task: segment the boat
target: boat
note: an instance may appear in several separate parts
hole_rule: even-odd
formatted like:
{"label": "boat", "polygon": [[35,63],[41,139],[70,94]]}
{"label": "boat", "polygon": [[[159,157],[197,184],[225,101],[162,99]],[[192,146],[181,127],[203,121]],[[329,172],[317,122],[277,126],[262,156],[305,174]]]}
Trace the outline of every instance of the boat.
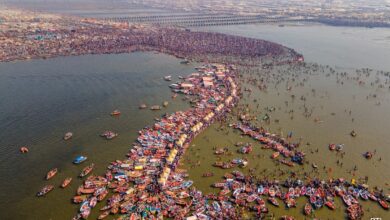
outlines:
{"label": "boat", "polygon": [[41,197],[45,195],[54,189],[54,186],[52,185],[47,185],[43,187],[37,194],[38,197]]}
{"label": "boat", "polygon": [[342,198],[344,202],[347,206],[351,206],[352,204],[352,196],[350,195],[343,195]]}
{"label": "boat", "polygon": [[255,201],[258,197],[256,194],[251,194],[253,195],[248,196],[246,199],[248,203],[251,203]]}
{"label": "boat", "polygon": [[190,63],[187,59],[183,59],[185,60],[180,61],[180,64],[189,64]]}
{"label": "boat", "polygon": [[220,195],[226,195],[230,193],[231,191],[228,189],[224,189],[220,191],[219,194]]}
{"label": "boat", "polygon": [[147,105],[145,104],[141,104],[139,107],[139,109],[146,109],[147,107]]}
{"label": "boat", "polygon": [[285,200],[285,201],[287,208],[295,207],[296,206],[296,202],[293,198],[289,198]]}
{"label": "boat", "polygon": [[185,182],[180,186],[183,188],[190,188],[188,187],[192,186],[193,182],[194,181],[190,180]]}
{"label": "boat", "polygon": [[118,136],[118,133],[116,133],[112,131],[105,131],[101,134],[100,135],[100,136],[106,138],[108,140],[110,140]]}
{"label": "boat", "polygon": [[81,205],[80,209],[80,213],[83,219],[87,219],[91,212],[91,207],[89,205],[89,201],[88,200],[84,201]]}
{"label": "boat", "polygon": [[202,176],[203,177],[210,177],[214,176],[214,173],[212,172],[205,172],[207,173],[203,173]]}
{"label": "boat", "polygon": [[171,81],[172,80],[172,76],[170,75],[166,76],[164,76],[164,80],[167,81]]}
{"label": "boat", "polygon": [[20,152],[23,153],[28,153],[29,151],[29,149],[25,146],[24,146],[20,148]]}
{"label": "boat", "polygon": [[329,200],[325,202],[325,204],[329,209],[334,210],[336,208],[334,202],[330,200]]}
{"label": "boat", "polygon": [[65,188],[66,187],[71,183],[72,179],[71,177],[67,177],[63,182],[61,185],[62,188]]}
{"label": "boat", "polygon": [[93,162],[92,164],[91,164],[83,169],[79,176],[82,177],[83,177],[89,174],[93,169],[95,165],[94,164]]}
{"label": "boat", "polygon": [[73,133],[72,132],[69,132],[65,133],[65,134],[63,138],[65,141],[71,139],[73,137]]}
{"label": "boat", "polygon": [[286,159],[283,159],[279,160],[279,162],[286,165],[292,167],[296,165],[291,161],[285,160]]}
{"label": "boat", "polygon": [[74,164],[79,164],[87,160],[87,157],[83,156],[79,155],[81,156],[77,156],[73,161]]}
{"label": "boat", "polygon": [[382,208],[386,210],[390,209],[389,208],[389,206],[387,202],[381,199],[378,200],[378,201]]}
{"label": "boat", "polygon": [[271,187],[271,189],[270,187],[268,193],[270,197],[275,197],[276,193],[275,188]]}
{"label": "boat", "polygon": [[94,207],[95,207],[98,201],[97,197],[93,196],[95,197],[92,197],[89,201],[89,207],[93,208]]}
{"label": "boat", "polygon": [[272,160],[273,159],[277,158],[280,154],[279,152],[274,152],[271,156]]}
{"label": "boat", "polygon": [[154,105],[150,107],[150,110],[161,110],[161,106],[157,105]]}
{"label": "boat", "polygon": [[167,102],[169,101],[164,101],[163,103],[163,107],[167,107],[169,103]]}
{"label": "boat", "polygon": [[275,199],[277,198],[271,197],[269,197],[268,200],[271,204],[278,207],[279,206],[279,202]]}
{"label": "boat", "polygon": [[107,217],[110,213],[110,211],[104,211],[98,216],[98,220],[101,220]]}
{"label": "boat", "polygon": [[55,168],[51,170],[47,173],[46,178],[46,180],[48,180],[52,178],[57,174],[58,170],[59,169]]}
{"label": "boat", "polygon": [[114,110],[113,113],[112,111],[110,115],[113,116],[118,116],[122,113],[118,110]]}
{"label": "boat", "polygon": [[310,216],[313,211],[312,205],[308,203],[306,203],[304,207],[304,211],[305,215]]}
{"label": "boat", "polygon": [[336,145],[334,144],[329,144],[329,150],[333,151],[334,150],[336,149]]}
{"label": "boat", "polygon": [[72,200],[74,204],[75,202],[76,204],[84,202],[86,199],[87,201],[87,195],[77,195],[79,196],[74,196]]}
{"label": "boat", "polygon": [[373,155],[373,153],[368,151],[363,154],[363,156],[367,159],[371,159]]}
{"label": "boat", "polygon": [[221,210],[221,208],[218,202],[216,201],[215,200],[212,204],[213,207],[216,212],[220,212]]}
{"label": "boat", "polygon": [[179,89],[180,87],[180,85],[175,83],[168,86],[172,89]]}

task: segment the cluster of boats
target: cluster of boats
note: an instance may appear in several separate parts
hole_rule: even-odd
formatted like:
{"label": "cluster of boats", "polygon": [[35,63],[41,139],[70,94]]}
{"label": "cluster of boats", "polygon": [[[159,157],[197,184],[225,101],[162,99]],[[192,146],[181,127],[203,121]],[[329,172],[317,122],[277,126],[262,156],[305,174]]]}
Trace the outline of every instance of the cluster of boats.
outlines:
{"label": "cluster of boats", "polygon": [[[213,184],[213,187],[220,189],[218,193],[204,194],[192,186],[194,181],[188,180],[188,172],[177,167],[181,157],[186,151],[194,137],[207,127],[215,120],[222,119],[238,101],[238,90],[235,80],[236,76],[233,68],[222,65],[208,65],[182,79],[173,92],[184,94],[194,106],[188,110],[164,115],[152,125],[140,130],[137,140],[128,154],[126,160],[117,160],[110,163],[105,174],[101,176],[89,176],[77,190],[77,194],[73,198],[74,203],[80,204],[79,212],[73,219],[87,219],[98,202],[106,201],[106,205],[100,209],[99,219],[103,219],[112,214],[119,214],[119,219],[161,219],[165,218],[194,220],[221,219],[242,219],[241,210],[252,211],[256,218],[263,218],[268,212],[268,203],[274,206],[279,206],[283,203],[286,208],[293,208],[298,206],[297,199],[301,197],[307,197],[308,201],[303,208],[303,213],[310,215],[316,210],[325,206],[332,210],[336,208],[335,201],[337,197],[341,198],[347,207],[347,213],[350,219],[360,219],[364,214],[358,200],[371,200],[379,203],[384,209],[388,209],[389,196],[378,190],[369,190],[367,185],[351,182],[341,179],[322,181],[316,179],[306,182],[296,179],[288,179],[284,182],[259,179],[236,170],[224,175],[224,179]],[[279,161],[288,165],[301,164],[304,159],[304,153],[297,150],[298,144],[290,143],[260,128],[253,127],[247,123],[239,123],[232,126],[262,143],[264,148],[274,150],[273,158],[284,156]],[[237,158],[217,166],[246,166],[248,161]],[[94,163],[83,169],[79,177],[85,177],[94,169]],[[240,146],[239,152],[246,154],[252,152],[252,145]],[[38,197],[44,195],[52,190],[55,186],[47,185],[39,192]],[[227,148],[216,149],[215,154],[227,154]],[[213,176],[213,172],[206,172],[201,176],[208,177]],[[74,160],[83,162],[87,159],[81,157]],[[290,216],[283,216],[283,219],[295,219]],[[72,180],[67,178],[68,184]]]}
{"label": "cluster of boats", "polygon": [[[54,188],[54,186],[50,184],[48,185],[46,185],[43,187],[41,189],[37,194],[38,197],[41,197],[52,191]],[[93,163],[82,169],[80,174],[79,177],[82,178],[86,176],[91,173],[94,168],[95,165]],[[58,173],[58,169],[56,168],[55,168],[51,170],[46,174],[46,180],[50,180],[51,179]],[[73,178],[72,177],[68,177],[64,179],[60,186],[61,188],[65,188],[72,182]],[[83,156],[78,156],[74,159],[73,163],[75,164],[79,164],[87,160],[87,157]]]}
{"label": "cluster of boats", "polygon": [[[176,219],[182,219],[191,215],[194,211],[199,209],[198,215],[200,219],[207,219],[208,217],[205,207],[206,197],[199,191],[192,187],[193,181],[187,180],[188,174],[183,170],[177,168],[180,157],[184,154],[192,139],[215,120],[224,116],[238,100],[237,89],[234,78],[236,77],[232,68],[221,65],[210,65],[199,69],[199,71],[183,78],[179,88],[174,89],[173,92],[184,94],[191,102],[193,107],[186,111],[179,111],[172,114],[166,114],[152,126],[146,127],[140,131],[136,142],[128,154],[128,159],[122,161],[118,160],[111,163],[105,175],[96,177],[95,176],[87,178],[79,189],[74,201],[81,204],[79,212],[73,219],[88,218],[92,208],[103,198],[102,193],[109,189],[114,193],[107,200],[107,205],[102,208],[99,219],[103,219],[109,214],[122,213],[121,219],[138,219],[142,218],[149,219],[166,217]],[[210,211],[214,208],[218,210],[223,208],[218,202],[210,207]]]}
{"label": "cluster of boats", "polygon": [[283,155],[285,159],[286,158],[290,158],[290,160],[284,159],[279,159],[278,161],[283,164],[290,166],[294,166],[294,164],[303,164],[305,155],[305,153],[301,151],[298,151],[299,143],[290,143],[285,139],[277,136],[277,135],[270,133],[263,128],[259,128],[249,124],[249,123],[245,121],[242,123],[231,124],[232,128],[239,129],[245,135],[247,135],[263,144],[262,147],[264,149],[271,149],[276,152],[272,155],[272,158],[276,159],[279,155]]}

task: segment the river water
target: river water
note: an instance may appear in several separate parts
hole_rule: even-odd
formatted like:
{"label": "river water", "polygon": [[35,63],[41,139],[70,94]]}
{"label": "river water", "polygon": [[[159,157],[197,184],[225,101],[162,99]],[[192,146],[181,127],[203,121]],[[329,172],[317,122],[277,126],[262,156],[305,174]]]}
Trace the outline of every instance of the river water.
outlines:
{"label": "river water", "polygon": [[264,39],[281,44],[296,50],[304,55],[306,61],[315,62],[327,65],[352,68],[370,68],[390,71],[390,29],[386,28],[378,28],[342,27],[329,26],[309,23],[301,24],[285,24],[284,28],[277,25],[265,24],[242,25],[230,26],[223,26],[200,28],[194,30],[212,31],[241,36]]}
{"label": "river water", "polygon": [[[171,94],[168,87],[169,83],[163,80],[163,76],[170,75],[177,79],[178,75],[192,73],[194,65],[181,65],[175,57],[151,53],[135,53],[118,55],[93,55],[74,57],[63,57],[46,60],[25,61],[0,64],[0,150],[1,154],[0,179],[0,207],[1,219],[70,219],[78,207],[70,204],[70,201],[80,183],[76,177],[82,168],[92,161],[96,164],[96,174],[102,173],[110,161],[123,158],[137,136],[137,131],[147,125],[152,123],[154,118],[166,112],[172,112],[189,107],[179,99],[171,101]],[[45,198],[37,199],[34,194],[43,186],[50,183],[58,187],[66,176],[71,176],[75,181],[66,189],[57,188]],[[161,105],[166,99],[171,104],[161,111],[139,110],[138,108],[141,103]],[[119,137],[111,141],[102,140],[98,135],[105,130],[112,130],[119,133]],[[84,165],[76,166],[72,164],[73,157],[81,154],[89,157]],[[44,181],[45,173],[55,167],[59,169],[57,176],[49,181]],[[68,131],[72,131],[75,135],[70,141],[64,142],[61,137]],[[30,153],[23,155],[19,153],[19,146],[29,145]],[[110,117],[110,112],[118,108],[123,114],[117,118]]]}
{"label": "river water", "polygon": [[[190,107],[179,98],[172,100],[168,84],[162,78],[166,75],[172,75],[174,79],[192,72],[196,64],[180,65],[178,59],[166,55],[151,53],[134,53],[117,55],[92,55],[73,57],[62,57],[45,60],[22,61],[0,64],[0,182],[0,215],[1,219],[70,219],[77,211],[78,207],[70,202],[80,182],[76,177],[84,165],[76,166],[70,162],[76,155],[83,154],[97,165],[94,173],[101,174],[110,161],[123,158],[142,127],[153,123],[153,119],[166,112],[170,112]],[[211,191],[210,184],[220,179],[227,170],[211,169],[211,164],[218,159],[213,154],[212,147],[227,147],[233,152],[237,151],[233,144],[239,141],[254,143],[255,152],[247,156],[250,162],[249,168],[255,168],[258,175],[272,177],[282,169],[287,172],[292,170],[298,173],[305,171],[320,178],[336,177],[355,178],[369,176],[369,185],[382,187],[389,193],[390,176],[388,171],[390,156],[388,134],[390,127],[388,112],[390,105],[390,96],[388,88],[378,88],[378,84],[359,86],[354,79],[341,79],[341,85],[336,76],[326,69],[294,76],[288,74],[300,72],[284,73],[284,83],[277,84],[271,80],[267,91],[258,91],[255,86],[244,83],[243,86],[253,89],[252,94],[246,93],[241,103],[247,103],[254,114],[260,118],[267,112],[266,107],[276,107],[275,112],[268,112],[273,121],[278,118],[279,123],[266,124],[260,120],[255,123],[266,127],[275,133],[293,132],[293,138],[302,137],[303,142],[312,144],[302,146],[310,162],[316,162],[321,169],[318,173],[311,170],[310,164],[290,169],[275,164],[269,157],[271,152],[260,149],[260,145],[230,129],[218,130],[216,124],[196,138],[184,161],[196,186],[205,191]],[[302,53],[307,61],[338,66],[335,71],[357,74],[353,68],[369,67],[376,69],[390,70],[388,59],[390,55],[390,32],[386,29],[340,28],[324,26],[298,26],[244,25],[245,26],[212,27],[210,30],[266,39],[291,47]],[[44,198],[36,198],[35,193],[44,185],[49,183],[58,186],[67,176],[73,176],[74,182],[66,189],[57,188]],[[323,209],[315,214],[322,219],[340,219],[344,217],[344,210],[341,202],[337,201],[338,209],[333,212]],[[366,217],[390,217],[376,203],[363,203],[366,210]],[[289,213],[301,219],[302,207],[306,201],[300,200],[297,208],[289,211],[282,208],[270,209],[278,216]],[[343,158],[327,150],[327,143],[345,143],[346,154]],[[161,111],[139,110],[138,105],[144,102],[149,105],[160,104],[167,99],[171,104]],[[97,134],[109,129],[119,133],[119,137],[111,141],[102,140]],[[55,167],[59,167],[59,173],[50,181],[44,181],[45,172]],[[363,159],[362,152],[377,149],[375,157],[371,160]],[[66,131],[74,132],[74,138],[67,142],[60,140]],[[313,117],[307,118],[302,116],[304,106],[313,109]],[[21,145],[29,145],[30,153],[23,155],[18,152]],[[108,114],[115,109],[121,110],[122,114],[119,118],[113,118]],[[202,178],[201,173],[212,170],[216,175],[211,178]],[[377,77],[375,70],[370,76],[363,79],[374,83]],[[353,139],[348,134],[354,128],[359,135]],[[235,153],[221,160],[244,156]],[[253,78],[260,78],[263,71],[252,74]],[[314,116],[320,118],[323,123],[313,123]],[[298,82],[305,80],[304,86],[297,86],[293,78]],[[337,159],[344,162],[343,168],[336,165]],[[96,207],[90,219],[95,219],[98,213]],[[323,166],[333,169],[331,173],[322,170]],[[349,170],[358,165],[358,169],[354,174]],[[291,91],[286,90],[286,84],[293,86]],[[295,112],[292,119],[289,112],[292,108]],[[379,77],[383,83],[386,78],[378,73]],[[301,95],[307,99],[304,104],[300,99]],[[200,166],[190,167],[198,161]],[[275,75],[281,74],[276,69]],[[295,94],[296,100],[290,98]]]}

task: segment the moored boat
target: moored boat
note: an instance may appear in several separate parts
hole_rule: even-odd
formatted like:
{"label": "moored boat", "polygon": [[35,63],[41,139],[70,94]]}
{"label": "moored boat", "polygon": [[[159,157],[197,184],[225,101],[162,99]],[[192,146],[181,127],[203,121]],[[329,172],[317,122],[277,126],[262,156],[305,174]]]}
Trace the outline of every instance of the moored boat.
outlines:
{"label": "moored boat", "polygon": [[64,188],[66,187],[71,183],[72,179],[71,177],[68,177],[62,182],[61,187]]}
{"label": "moored boat", "polygon": [[109,114],[112,116],[118,116],[122,113],[118,110],[115,110]]}
{"label": "moored boat", "polygon": [[310,203],[306,203],[304,207],[304,211],[305,215],[310,216],[313,211],[312,205]]}
{"label": "moored boat", "polygon": [[80,155],[81,156],[77,156],[73,161],[74,164],[79,164],[87,160],[87,157]]}
{"label": "moored boat", "polygon": [[101,134],[100,135],[100,136],[106,138],[108,140],[110,140],[118,136],[119,134],[112,131],[105,131]]}
{"label": "moored boat", "polygon": [[91,164],[83,169],[79,176],[82,177],[83,177],[89,174],[93,169],[95,165],[94,164],[93,162],[92,164]]}
{"label": "moored boat", "polygon": [[150,107],[150,110],[161,110],[161,106],[157,105],[154,105]]}
{"label": "moored boat", "polygon": [[110,211],[104,211],[98,216],[98,220],[101,220],[107,217],[110,213]]}
{"label": "moored boat", "polygon": [[63,138],[65,141],[71,139],[73,137],[73,133],[72,132],[69,132],[65,133],[65,134]]}
{"label": "moored boat", "polygon": [[29,151],[29,150],[26,146],[22,146],[20,149],[20,152],[23,153],[28,153]]}
{"label": "moored boat", "polygon": [[378,201],[382,208],[388,210],[389,208],[389,206],[387,202],[381,199],[378,200]]}
{"label": "moored boat", "polygon": [[43,187],[37,194],[38,197],[44,196],[45,195],[54,189],[54,186],[52,185],[47,185]]}
{"label": "moored boat", "polygon": [[55,168],[51,170],[47,173],[46,178],[46,180],[48,180],[52,178],[57,174],[58,170],[59,169]]}
{"label": "moored boat", "polygon": [[279,206],[279,202],[275,199],[277,198],[271,197],[269,197],[268,200],[271,204],[275,206]]}

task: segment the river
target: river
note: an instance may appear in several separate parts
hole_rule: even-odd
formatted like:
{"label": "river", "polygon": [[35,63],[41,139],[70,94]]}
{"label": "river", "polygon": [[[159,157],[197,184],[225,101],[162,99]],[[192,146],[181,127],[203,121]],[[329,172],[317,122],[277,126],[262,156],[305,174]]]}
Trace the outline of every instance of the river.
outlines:
{"label": "river", "polygon": [[[78,206],[69,203],[80,182],[76,177],[84,165],[76,166],[71,163],[74,157],[81,154],[89,157],[88,162],[94,162],[97,166],[94,173],[101,174],[110,161],[123,158],[137,136],[137,131],[143,127],[152,124],[154,118],[166,112],[171,112],[189,107],[179,97],[172,101],[168,83],[162,77],[171,74],[175,80],[180,75],[191,73],[196,64],[181,65],[176,58],[160,54],[140,53],[109,55],[91,55],[72,57],[62,57],[45,60],[22,61],[0,64],[0,164],[0,191],[9,193],[0,193],[0,219],[69,219],[77,212]],[[281,122],[264,125],[275,133],[294,131],[294,138],[301,136],[312,145],[301,147],[309,154],[308,159],[320,166],[333,167],[333,176],[354,177],[347,171],[357,164],[359,169],[356,176],[370,176],[369,184],[383,186],[388,193],[389,173],[389,142],[387,138],[390,120],[387,116],[390,105],[389,89],[379,89],[374,86],[358,86],[352,79],[346,80],[342,87],[333,75],[314,73],[297,77],[298,82],[308,78],[305,86],[293,88],[291,92],[285,91],[285,83],[267,91],[255,91],[241,102],[250,104],[251,109],[257,108],[254,99],[259,99],[260,107],[255,112],[260,116],[264,115],[266,107],[275,107],[277,111],[269,113],[273,120],[278,118]],[[305,56],[306,61],[336,66],[337,71],[345,71],[354,74],[354,68],[366,67],[390,71],[390,31],[385,29],[347,28],[316,25],[287,25],[283,27],[272,25],[243,25],[203,29],[270,40],[293,48]],[[259,145],[231,130],[217,131],[215,125],[196,138],[185,160],[200,160],[201,166],[192,168],[186,165],[196,186],[206,191],[210,190],[209,185],[226,172],[209,168],[216,158],[211,147],[218,146],[227,146],[232,152],[236,150],[234,143],[238,141],[253,142],[256,149],[250,157],[250,167],[265,171],[264,175],[276,173],[278,167],[269,159],[270,151],[261,150]],[[50,183],[57,187],[66,176],[73,176],[74,182],[66,189],[57,188],[44,198],[36,198],[35,193],[44,185]],[[327,150],[329,142],[346,143],[344,168],[338,168],[335,164],[339,157]],[[314,113],[325,123],[317,124],[301,115],[303,103],[298,100],[302,95],[308,98],[306,105],[315,108]],[[381,210],[377,204],[365,203],[366,217],[389,217],[388,213]],[[160,104],[167,99],[171,104],[161,111],[139,110],[138,105],[144,102],[149,105]],[[338,219],[344,215],[344,210],[339,208],[334,212],[322,210],[317,215],[323,219]],[[107,129],[119,132],[119,137],[111,141],[102,140],[98,134]],[[376,149],[383,160],[378,162],[378,156],[368,162],[360,154],[369,149]],[[55,167],[59,167],[59,174],[49,182],[44,180],[45,172]],[[66,143],[61,138],[67,130],[74,132],[74,138]],[[212,170],[217,174],[208,180],[199,176],[206,170]],[[290,107],[297,112],[293,120],[284,105],[285,101],[290,101]],[[299,218],[304,201],[300,200],[298,208],[290,212]],[[23,155],[18,152],[21,145],[29,145],[30,153]],[[115,109],[121,110],[122,114],[118,119],[108,115]],[[310,172],[310,164],[292,169],[298,173],[300,169]],[[358,136],[355,140],[349,136],[350,129],[357,129]],[[282,208],[272,209],[279,216],[288,212]],[[377,93],[377,99],[371,98],[367,101],[365,97]],[[321,172],[315,175],[326,178],[328,173]],[[297,98],[296,103],[290,100],[293,93]],[[352,108],[352,117],[344,111]],[[98,215],[94,209],[91,219]],[[256,90],[252,85],[243,86]],[[318,148],[319,152],[309,153]],[[381,106],[375,105],[380,100]],[[339,200],[336,205],[342,206]],[[317,94],[312,94],[314,88]]]}

